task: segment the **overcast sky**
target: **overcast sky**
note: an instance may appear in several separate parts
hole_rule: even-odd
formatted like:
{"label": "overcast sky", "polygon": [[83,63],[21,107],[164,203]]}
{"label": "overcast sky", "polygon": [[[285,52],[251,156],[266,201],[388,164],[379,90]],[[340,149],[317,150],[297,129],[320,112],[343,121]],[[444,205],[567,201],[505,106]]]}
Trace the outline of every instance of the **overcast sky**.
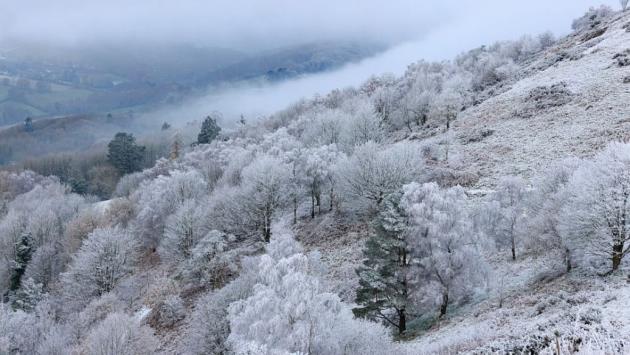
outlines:
{"label": "overcast sky", "polygon": [[[600,2],[589,0],[471,0],[467,1],[445,0],[46,0],[0,0],[0,36],[69,43],[88,41],[130,39],[168,41],[183,41],[239,49],[262,49],[318,40],[351,40],[362,39],[379,40],[392,44],[415,40],[435,31],[451,28],[461,29],[461,42],[476,34],[491,29],[498,35],[509,37],[526,29],[546,28],[557,31],[568,28],[571,19],[584,12],[587,8]],[[617,4],[617,0],[604,0],[610,4]]]}

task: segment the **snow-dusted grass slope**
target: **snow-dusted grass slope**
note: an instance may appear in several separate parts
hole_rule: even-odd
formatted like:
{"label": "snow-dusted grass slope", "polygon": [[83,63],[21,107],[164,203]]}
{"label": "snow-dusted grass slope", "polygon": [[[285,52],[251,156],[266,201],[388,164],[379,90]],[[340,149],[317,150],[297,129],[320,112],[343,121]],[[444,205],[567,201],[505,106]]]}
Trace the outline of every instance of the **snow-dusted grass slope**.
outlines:
{"label": "snow-dusted grass slope", "polygon": [[[489,129],[495,132],[479,142],[469,143],[462,147],[461,158],[473,170],[477,169],[480,176],[479,186],[491,185],[495,177],[508,174],[519,174],[528,177],[540,171],[552,161],[570,156],[586,157],[613,140],[630,140],[630,83],[624,83],[624,79],[630,75],[630,66],[621,67],[613,57],[630,48],[630,36],[626,24],[630,22],[630,15],[616,15],[610,22],[602,24],[598,28],[607,30],[601,36],[584,41],[586,33],[579,32],[564,39],[532,60],[523,71],[525,77],[511,85],[508,90],[462,113],[454,124],[454,134],[462,139],[481,129]],[[542,86],[550,86],[564,82],[572,95],[568,104],[537,110],[530,118],[519,117],[518,113],[531,104],[527,97],[533,89]],[[569,53],[574,60],[568,58],[540,71],[565,53]]]}
{"label": "snow-dusted grass slope", "polygon": [[[517,352],[543,348],[544,353],[553,354],[559,345],[562,354],[572,353],[577,349],[583,354],[603,353],[616,355],[615,345],[623,343],[627,344],[630,339],[630,326],[627,321],[630,312],[627,306],[630,301],[630,291],[625,278],[596,279],[576,275],[562,277],[549,283],[524,284],[521,289],[508,292],[505,297],[501,308],[497,299],[492,299],[477,305],[474,311],[465,312],[444,322],[408,345],[422,353],[432,354],[475,353],[481,354]],[[594,347],[607,350],[594,352]],[[534,270],[527,264],[530,272]],[[531,262],[526,259],[522,264]]]}

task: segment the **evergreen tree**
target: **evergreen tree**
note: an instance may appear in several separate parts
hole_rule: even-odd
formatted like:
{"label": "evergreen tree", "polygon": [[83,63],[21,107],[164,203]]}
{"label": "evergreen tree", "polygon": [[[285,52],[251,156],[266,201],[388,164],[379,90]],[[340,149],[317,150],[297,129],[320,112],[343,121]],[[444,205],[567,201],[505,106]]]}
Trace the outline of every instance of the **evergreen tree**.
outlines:
{"label": "evergreen tree", "polygon": [[24,128],[26,132],[31,132],[34,130],[33,126],[33,122],[31,117],[27,117],[24,122]]}
{"label": "evergreen tree", "polygon": [[110,163],[123,175],[141,170],[145,151],[145,147],[137,145],[135,141],[135,137],[131,134],[122,132],[118,132],[113,139],[108,145],[108,154],[107,156]]}
{"label": "evergreen tree", "polygon": [[12,263],[13,272],[11,276],[9,288],[10,292],[19,289],[22,277],[31,258],[33,252],[32,243],[32,238],[30,234],[24,233],[26,234],[22,234],[20,238],[15,245],[15,257]]}
{"label": "evergreen tree", "polygon": [[20,309],[29,312],[33,310],[37,305],[44,297],[43,284],[35,282],[31,277],[22,282],[22,287],[16,292],[15,297],[13,301],[13,308]]}
{"label": "evergreen tree", "polygon": [[217,119],[211,116],[207,116],[203,122],[200,133],[199,133],[197,142],[200,144],[208,144],[212,142],[219,134],[221,130],[217,123]]}
{"label": "evergreen tree", "polygon": [[388,196],[384,201],[375,223],[376,233],[369,238],[363,253],[365,258],[363,265],[357,271],[360,286],[357,292],[356,303],[360,306],[352,310],[356,316],[371,319],[381,319],[398,330],[399,334],[405,333],[406,328],[410,295],[410,254],[406,239],[407,217],[399,204],[402,193],[395,193]]}

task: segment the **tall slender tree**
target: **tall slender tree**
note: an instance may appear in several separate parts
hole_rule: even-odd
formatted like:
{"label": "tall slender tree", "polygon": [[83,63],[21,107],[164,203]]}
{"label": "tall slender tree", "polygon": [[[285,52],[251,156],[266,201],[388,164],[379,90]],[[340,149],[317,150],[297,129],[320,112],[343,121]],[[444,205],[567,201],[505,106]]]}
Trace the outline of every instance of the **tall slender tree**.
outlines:
{"label": "tall slender tree", "polygon": [[19,289],[21,282],[22,277],[31,258],[33,251],[33,243],[32,236],[28,233],[23,233],[15,245],[15,257],[12,263],[12,273],[10,281],[9,290],[12,291]]}
{"label": "tall slender tree", "polygon": [[365,258],[363,265],[357,269],[360,287],[357,291],[356,303],[360,306],[352,310],[356,316],[372,319],[380,319],[397,329],[399,334],[403,334],[407,330],[408,314],[411,293],[410,288],[410,276],[411,256],[406,239],[407,235],[407,217],[399,205],[401,193],[395,193],[388,196],[383,203],[374,227],[376,231],[368,240],[363,253]]}

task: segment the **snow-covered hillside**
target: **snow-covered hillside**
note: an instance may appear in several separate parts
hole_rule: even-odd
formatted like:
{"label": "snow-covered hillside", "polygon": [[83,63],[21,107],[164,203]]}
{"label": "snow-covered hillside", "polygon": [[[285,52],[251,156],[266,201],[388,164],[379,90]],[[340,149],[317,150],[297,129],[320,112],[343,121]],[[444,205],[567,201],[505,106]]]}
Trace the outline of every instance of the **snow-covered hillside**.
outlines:
{"label": "snow-covered hillside", "polygon": [[604,7],[591,10],[575,23],[576,32],[558,41],[548,34],[477,48],[444,63],[414,62],[402,77],[387,75],[370,78],[361,86],[302,100],[280,112],[223,134],[210,116],[196,146],[184,148],[176,138],[170,155],[149,169],[123,176],[111,201],[98,202],[92,197],[75,194],[55,177],[44,177],[31,172],[0,172],[0,290],[4,297],[0,310],[0,353],[31,354],[388,354],[628,354],[629,350],[630,167],[630,15]]}
{"label": "snow-covered hillside", "polygon": [[[630,137],[630,111],[628,107],[630,100],[630,66],[617,58],[627,58],[630,47],[630,16],[618,15],[590,31],[579,32],[561,40],[554,46],[532,58],[520,71],[523,78],[503,88],[504,92],[487,100],[481,104],[465,111],[454,125],[455,134],[464,144],[472,134],[481,130],[490,130],[494,133],[478,142],[468,143],[462,149],[464,162],[479,170],[482,185],[491,185],[494,177],[507,174],[521,174],[530,177],[548,166],[552,161],[572,156],[583,157],[591,155],[613,140],[629,141]],[[560,102],[553,102],[553,97],[545,106],[543,97],[532,95],[532,91],[542,87],[550,88],[556,85],[563,91],[558,94]],[[566,102],[562,101],[562,95],[567,95]]]}

